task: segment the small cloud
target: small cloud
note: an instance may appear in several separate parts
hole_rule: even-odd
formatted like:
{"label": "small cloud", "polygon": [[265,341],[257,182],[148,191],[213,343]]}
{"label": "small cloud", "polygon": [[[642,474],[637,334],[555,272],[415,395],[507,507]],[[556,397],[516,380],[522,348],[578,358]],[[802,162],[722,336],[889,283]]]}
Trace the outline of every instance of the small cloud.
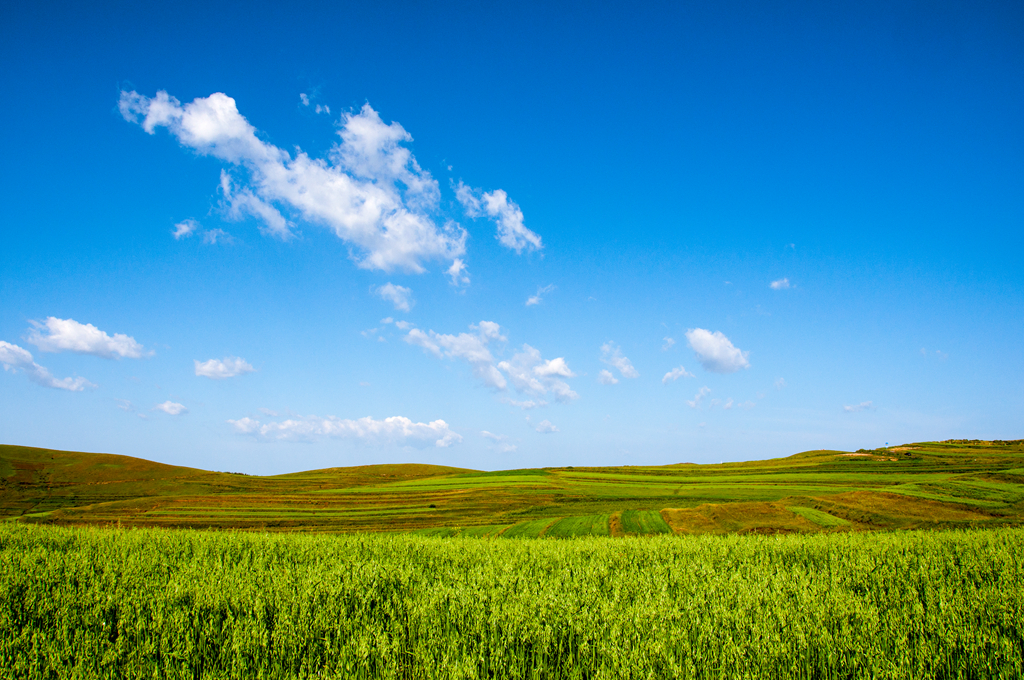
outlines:
{"label": "small cloud", "polygon": [[156,405],[152,410],[159,410],[173,416],[181,415],[188,412],[188,409],[182,404],[181,404],[169,400],[161,404]]}
{"label": "small cloud", "polygon": [[215,244],[219,242],[224,243],[232,243],[234,240],[232,236],[222,229],[217,228],[203,232],[202,239],[204,244]]}
{"label": "small cloud", "polygon": [[544,420],[536,426],[536,431],[540,433],[554,433],[560,431],[557,427],[548,420]]}
{"label": "small cloud", "polygon": [[703,386],[697,393],[692,401],[687,401],[687,404],[692,408],[698,408],[703,400],[707,395],[711,394],[711,390],[707,386]]}
{"label": "small cloud", "polygon": [[749,351],[742,351],[734,346],[730,340],[719,331],[712,332],[706,329],[696,328],[687,331],[686,336],[699,361],[706,370],[717,373],[733,373],[742,368],[749,368],[750,364],[748,360]]}
{"label": "small cloud", "polygon": [[127,412],[131,412],[133,409],[131,401],[123,399],[119,399],[115,398],[115,402],[117,402],[117,407],[121,410]]}
{"label": "small cloud", "polygon": [[618,383],[619,381],[610,371],[606,369],[602,369],[599,373],[598,378],[598,382],[603,385],[613,385]]}
{"label": "small cloud", "polygon": [[174,230],[171,234],[176,241],[190,236],[200,228],[200,224],[195,220],[190,218],[182,221],[174,225]]}
{"label": "small cloud", "polygon": [[669,382],[673,382],[683,377],[696,377],[691,373],[689,373],[681,364],[681,366],[674,368],[663,376],[662,381],[663,385]]}
{"label": "small cloud", "polygon": [[278,412],[272,410],[264,407],[261,407],[257,409],[261,414],[272,417],[278,417]]}
{"label": "small cloud", "polygon": [[386,317],[379,322],[382,324],[392,324],[395,320],[391,317]]}
{"label": "small cloud", "polygon": [[394,323],[396,327],[401,330],[405,330],[409,328],[413,325],[409,322],[405,321],[398,321]]}
{"label": "small cloud", "polygon": [[409,312],[416,302],[412,299],[412,291],[410,288],[399,286],[390,282],[373,290],[381,298],[391,302],[397,310]]}
{"label": "small cloud", "polygon": [[617,369],[624,378],[638,378],[639,374],[628,358],[621,353],[621,349],[612,342],[610,340],[601,346],[601,361]]}
{"label": "small cloud", "polygon": [[255,371],[255,369],[250,364],[240,357],[229,357],[222,359],[213,359],[203,362],[194,359],[195,371],[195,376],[207,377],[213,379],[224,379]]}
{"label": "small cloud", "polygon": [[734,399],[730,398],[723,404],[723,409],[728,410],[733,408],[734,404],[733,400]]}
{"label": "small cloud", "polygon": [[529,297],[526,302],[526,306],[531,306],[539,304],[543,301],[543,296],[557,288],[551,283],[550,285],[538,288],[537,293],[533,296]]}
{"label": "small cloud", "polygon": [[676,340],[670,337],[664,337],[663,340],[662,351],[666,351],[676,344]]}
{"label": "small cloud", "polygon": [[370,338],[376,337],[379,330],[378,328],[374,328],[365,330],[359,332],[363,337]]}
{"label": "small cloud", "polygon": [[310,100],[307,94],[305,93],[300,93],[299,95],[302,105],[308,107],[310,104]]}
{"label": "small cloud", "polygon": [[775,380],[774,385],[777,390],[781,390],[787,386],[785,379],[781,377]]}
{"label": "small cloud", "polygon": [[776,280],[770,283],[770,287],[774,290],[783,290],[791,288],[791,285],[787,277],[782,279]]}
{"label": "small cloud", "polygon": [[739,404],[738,406],[745,409],[750,409],[755,407],[756,403],[752,401],[748,400]]}
{"label": "small cloud", "polygon": [[795,247],[795,243],[790,243],[789,242],[788,247],[795,250],[796,246]]}
{"label": "small cloud", "polygon": [[457,199],[462,205],[467,215],[472,218],[487,216],[497,224],[496,237],[502,245],[515,251],[518,255],[524,250],[539,250],[543,248],[541,237],[524,225],[524,217],[520,207],[509,199],[507,193],[500,189],[490,192],[475,190],[461,182],[455,187]]}
{"label": "small cloud", "polygon": [[468,274],[466,273],[467,267],[463,260],[459,258],[455,258],[451,266],[445,271],[450,280],[451,284],[455,286],[468,286],[471,282]]}
{"label": "small cloud", "polygon": [[859,404],[853,405],[844,405],[843,410],[848,413],[866,411],[874,411],[875,407],[872,401],[864,401]]}
{"label": "small cloud", "polygon": [[362,387],[370,387],[371,385],[371,383],[363,381],[362,381],[358,384]]}

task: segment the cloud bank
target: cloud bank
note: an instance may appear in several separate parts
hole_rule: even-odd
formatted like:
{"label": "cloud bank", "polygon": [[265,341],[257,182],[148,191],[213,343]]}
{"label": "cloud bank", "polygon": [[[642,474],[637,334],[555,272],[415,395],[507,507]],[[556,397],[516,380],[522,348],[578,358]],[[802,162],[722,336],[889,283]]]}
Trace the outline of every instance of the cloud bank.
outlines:
{"label": "cloud bank", "polygon": [[417,423],[405,417],[397,416],[376,420],[368,416],[354,420],[338,418],[334,416],[322,417],[313,415],[267,423],[247,417],[236,420],[228,420],[237,433],[249,435],[266,440],[293,441],[312,441],[325,437],[354,440],[379,445],[398,445],[422,448],[429,446],[444,448],[463,441],[462,436],[452,431],[444,420],[436,420],[429,423]]}

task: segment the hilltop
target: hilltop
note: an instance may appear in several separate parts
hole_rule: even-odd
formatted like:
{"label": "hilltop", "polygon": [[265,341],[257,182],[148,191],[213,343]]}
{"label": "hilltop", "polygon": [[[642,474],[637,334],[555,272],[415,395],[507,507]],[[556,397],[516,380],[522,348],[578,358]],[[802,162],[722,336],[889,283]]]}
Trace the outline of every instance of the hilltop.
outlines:
{"label": "hilltop", "polygon": [[129,456],[61,451],[6,445],[0,447],[0,516],[13,520],[44,523],[310,531],[410,531],[448,535],[554,536],[663,533],[798,532],[889,529],[1003,526],[1024,523],[1024,441],[951,440],[919,443],[867,451],[809,451],[778,459],[710,465],[545,468],[487,472],[441,466],[413,464],[342,467],[263,477],[167,465]]}

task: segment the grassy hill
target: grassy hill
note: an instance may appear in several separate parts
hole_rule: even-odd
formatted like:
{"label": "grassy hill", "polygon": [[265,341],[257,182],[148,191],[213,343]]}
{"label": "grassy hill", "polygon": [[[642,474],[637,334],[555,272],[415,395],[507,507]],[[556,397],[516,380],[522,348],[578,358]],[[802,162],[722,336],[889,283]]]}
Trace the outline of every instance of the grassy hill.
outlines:
{"label": "grassy hill", "polygon": [[1024,525],[1024,442],[955,441],[918,443],[866,452],[810,451],[780,459],[712,465],[549,468],[486,472],[431,465],[386,465],[337,468],[263,477],[177,467],[125,456],[59,451],[0,445],[0,517],[22,521],[70,524],[322,531],[414,531],[433,534],[514,537],[672,533],[799,532]]}

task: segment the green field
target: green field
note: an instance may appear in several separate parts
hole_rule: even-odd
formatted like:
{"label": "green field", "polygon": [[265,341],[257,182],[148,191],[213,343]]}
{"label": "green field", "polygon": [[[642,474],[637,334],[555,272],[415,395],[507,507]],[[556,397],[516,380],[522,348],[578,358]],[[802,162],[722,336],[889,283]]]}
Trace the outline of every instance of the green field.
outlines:
{"label": "green field", "polygon": [[484,678],[1019,678],[1024,670],[1024,528],[966,531],[850,533],[778,536],[657,536],[621,539],[511,540],[424,537],[405,534],[324,535],[54,527],[0,523],[0,677],[30,680],[48,678],[411,678],[419,679]]}
{"label": "green field", "polygon": [[0,446],[0,517],[47,524],[327,532],[418,532],[441,536],[562,537],[573,535],[721,534],[730,533],[799,533],[914,528],[1000,527],[1024,524],[1024,441],[1005,442],[969,441],[926,442],[860,452],[810,451],[779,459],[711,465],[680,464],[656,467],[551,468],[485,472],[429,465],[385,465],[327,469],[264,477],[183,468],[122,456]]}

